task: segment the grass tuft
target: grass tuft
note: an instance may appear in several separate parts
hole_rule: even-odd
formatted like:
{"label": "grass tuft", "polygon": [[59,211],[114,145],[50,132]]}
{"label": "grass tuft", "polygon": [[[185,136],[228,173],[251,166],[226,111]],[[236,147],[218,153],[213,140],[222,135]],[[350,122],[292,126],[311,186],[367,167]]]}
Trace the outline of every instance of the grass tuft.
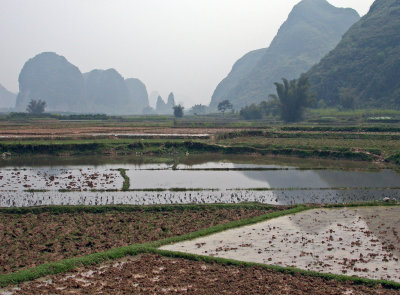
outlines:
{"label": "grass tuft", "polygon": [[128,191],[130,187],[130,180],[126,173],[127,169],[119,168],[121,169],[118,169],[120,173],[124,180],[122,188],[122,191]]}

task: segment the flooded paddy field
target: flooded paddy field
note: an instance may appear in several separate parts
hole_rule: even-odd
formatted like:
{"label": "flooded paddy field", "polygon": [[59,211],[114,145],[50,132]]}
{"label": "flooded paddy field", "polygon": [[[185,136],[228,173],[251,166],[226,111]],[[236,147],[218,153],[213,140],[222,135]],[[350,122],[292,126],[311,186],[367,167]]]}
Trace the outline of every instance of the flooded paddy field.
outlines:
{"label": "flooded paddy field", "polygon": [[116,192],[112,191],[100,192],[83,191],[63,192],[55,191],[37,192],[15,191],[0,191],[0,207],[24,207],[54,205],[144,205],[171,204],[202,204],[225,203],[236,204],[234,203],[253,202],[277,205],[284,205],[307,204],[313,203],[322,204],[347,203],[374,201],[380,201],[386,198],[393,200],[400,200],[400,189],[370,189],[322,190],[318,189],[308,190],[238,190],[212,190],[190,191],[176,191],[172,190],[160,191],[120,191]]}
{"label": "flooded paddy field", "polygon": [[0,190],[15,190],[20,191],[25,189],[43,190],[47,189],[52,190],[64,190],[69,189],[73,190],[80,189],[89,189],[93,188],[110,189],[118,189],[122,186],[123,180],[118,170],[108,169],[105,167],[93,167],[77,166],[69,168],[57,167],[50,167],[36,168],[30,167],[19,169],[0,169]]}
{"label": "flooded paddy field", "polygon": [[[288,205],[310,203],[345,203],[380,200],[387,198],[400,200],[400,174],[392,170],[371,169],[367,167],[342,166],[323,168],[320,163],[309,161],[308,167],[303,163],[280,162],[270,161],[244,160],[239,158],[224,160],[219,159],[157,163],[138,163],[132,160],[106,163],[87,161],[78,158],[68,163],[33,160],[26,165],[23,161],[7,162],[0,163],[0,207],[17,207],[51,205],[103,205],[128,204],[133,205],[211,203],[230,203],[253,202],[281,205]],[[123,168],[130,183],[123,190],[124,178],[119,170]]]}
{"label": "flooded paddy field", "polygon": [[289,266],[309,270],[328,273],[352,275],[374,279],[382,279],[400,282],[400,207],[365,207],[361,208],[327,209],[317,209],[278,218],[248,226],[229,230],[209,236],[162,247],[165,250],[185,252],[209,256],[214,256],[244,261],[283,266]]}

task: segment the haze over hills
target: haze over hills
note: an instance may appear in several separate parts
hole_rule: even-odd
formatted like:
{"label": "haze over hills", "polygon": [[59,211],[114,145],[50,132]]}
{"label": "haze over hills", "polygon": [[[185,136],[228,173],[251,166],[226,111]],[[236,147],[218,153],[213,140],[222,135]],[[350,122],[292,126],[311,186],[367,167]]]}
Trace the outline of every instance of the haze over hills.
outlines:
{"label": "haze over hills", "polygon": [[211,101],[210,106],[213,110],[217,108],[218,103],[225,99],[228,99],[228,95],[233,88],[244,78],[247,76],[256,65],[264,54],[267,52],[267,48],[263,48],[249,52],[237,61],[233,66],[231,71],[227,77],[221,81],[215,90]]}
{"label": "haze over hills", "polygon": [[85,80],[86,100],[90,109],[96,109],[96,112],[111,114],[130,114],[134,108],[132,100],[124,79],[115,69],[109,69],[107,70],[94,70],[88,73],[84,74]]}
{"label": "haze over hills", "polygon": [[85,90],[84,81],[83,77],[79,69],[75,66],[68,62],[66,58],[50,52],[44,52],[28,60],[23,67],[19,76],[19,93],[17,98],[16,107],[17,111],[25,111],[26,107],[31,99],[46,101],[48,110],[52,110],[68,112],[79,112],[82,108],[86,108],[86,104],[84,104]]}
{"label": "haze over hills", "polygon": [[149,107],[149,99],[147,89],[145,84],[138,79],[134,78],[128,78],[130,79],[125,79],[125,84],[128,89],[130,95],[135,103],[134,110],[135,110],[135,114],[139,114],[143,113],[143,110]]}
{"label": "haze over hills", "polygon": [[284,77],[290,79],[295,78],[306,71],[337,45],[343,35],[351,25],[361,18],[355,10],[335,7],[324,0],[303,0],[293,8],[286,21],[279,30],[268,49],[263,49],[250,53],[237,62],[226,79],[220,83],[213,95],[210,106],[215,108],[220,101],[227,99],[231,101],[236,109],[268,99],[268,95],[275,91],[273,83]]}
{"label": "haze over hills", "polygon": [[0,84],[0,109],[10,109],[15,107],[16,99],[16,94],[13,93],[9,91],[4,87]]}
{"label": "haze over hills", "polygon": [[156,106],[156,113],[159,114],[172,114],[173,112],[173,108],[175,105],[175,98],[173,93],[171,92],[168,97],[167,103],[165,103],[161,96],[158,96]]}
{"label": "haze over hills", "polygon": [[17,111],[25,111],[27,105],[31,99],[40,99],[46,102],[47,106],[46,110],[56,112],[93,113],[120,114],[141,114],[145,108],[149,105],[146,87],[140,80],[131,78],[125,80],[115,69],[101,70],[94,70],[88,73],[82,74],[77,66],[73,65],[64,57],[52,52],[44,52],[27,61],[22,70],[19,77],[19,85],[20,91],[17,98],[16,107]]}
{"label": "haze over hills", "polygon": [[160,97],[160,93],[157,91],[152,91],[149,96],[149,101],[150,107],[155,108],[156,106],[157,101],[158,97],[159,95]]}
{"label": "haze over hills", "polygon": [[325,100],[329,106],[339,105],[341,96],[351,96],[356,98],[358,105],[364,107],[375,107],[400,108],[400,0],[375,0],[368,14],[350,28],[336,48],[323,58],[320,63],[313,67],[308,73],[312,87],[312,91],[316,93],[318,97]]}

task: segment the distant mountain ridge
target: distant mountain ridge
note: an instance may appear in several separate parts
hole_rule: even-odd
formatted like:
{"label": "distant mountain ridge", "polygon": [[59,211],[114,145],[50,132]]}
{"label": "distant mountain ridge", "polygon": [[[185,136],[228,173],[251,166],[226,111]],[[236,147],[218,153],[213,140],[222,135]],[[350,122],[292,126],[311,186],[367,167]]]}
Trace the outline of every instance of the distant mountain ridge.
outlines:
{"label": "distant mountain ridge", "polygon": [[148,92],[146,86],[143,82],[138,79],[134,78],[127,78],[129,79],[125,79],[125,84],[128,89],[130,95],[135,103],[134,110],[135,110],[134,114],[142,114],[145,109],[149,107],[149,97]]}
{"label": "distant mountain ridge", "polygon": [[16,107],[18,111],[25,111],[26,107],[31,99],[38,100],[42,100],[46,101],[48,110],[62,110],[66,112],[79,112],[82,108],[82,104],[84,100],[85,92],[83,76],[78,68],[67,61],[65,57],[49,52],[44,52],[28,60],[24,65],[19,76],[19,93],[17,98]]}
{"label": "distant mountain ridge", "polygon": [[255,50],[246,54],[236,62],[233,66],[231,71],[227,77],[222,80],[214,91],[210,105],[212,109],[217,109],[217,104],[226,98],[231,90],[238,85],[239,82],[247,75],[248,75],[267,51],[267,47],[262,49]]}
{"label": "distant mountain ridge", "polygon": [[228,76],[217,88],[209,105],[215,108],[219,102],[226,99],[230,100],[236,109],[268,99],[268,95],[274,92],[274,82],[280,81],[282,77],[290,79],[295,78],[309,69],[338,44],[342,36],[352,24],[359,20],[359,15],[355,10],[347,8],[336,8],[325,0],[303,0],[295,6],[271,43],[269,48],[250,53],[237,62]]}
{"label": "distant mountain ridge", "polygon": [[314,66],[308,73],[311,83],[311,90],[316,93],[317,97],[324,100],[330,106],[335,106],[339,104],[341,95],[350,95],[357,100],[358,105],[364,107],[375,107],[400,108],[400,0],[376,0],[372,5],[368,14],[350,28],[336,48],[323,58],[320,63]]}
{"label": "distant mountain ridge", "polygon": [[47,104],[47,111],[83,113],[132,114],[141,114],[145,108],[149,105],[146,87],[140,80],[131,78],[125,80],[115,69],[101,70],[94,70],[88,73],[82,74],[78,68],[72,64],[64,57],[52,52],[44,52],[28,60],[23,67],[19,76],[19,93],[17,99],[16,106],[18,111],[25,111],[27,105],[31,99],[40,100],[44,100]]}
{"label": "distant mountain ridge", "polygon": [[0,84],[0,109],[11,109],[15,107],[16,101],[16,94],[13,93],[8,90]]}
{"label": "distant mountain ridge", "polygon": [[166,104],[160,95],[159,97],[158,95],[156,106],[156,113],[159,114],[173,114],[173,108],[175,105],[175,98],[173,93],[171,92],[168,97],[167,102]]}

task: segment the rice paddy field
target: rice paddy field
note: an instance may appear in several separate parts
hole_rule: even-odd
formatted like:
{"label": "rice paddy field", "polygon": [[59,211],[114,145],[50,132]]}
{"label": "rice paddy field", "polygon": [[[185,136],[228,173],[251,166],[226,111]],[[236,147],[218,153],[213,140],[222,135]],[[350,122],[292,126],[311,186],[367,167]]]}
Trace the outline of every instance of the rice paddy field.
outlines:
{"label": "rice paddy field", "polygon": [[263,128],[237,125],[209,127],[168,126],[164,121],[136,125],[131,122],[37,122],[29,127],[22,121],[9,123],[1,122],[0,147],[0,294],[250,294],[289,294],[400,294],[400,162],[400,127],[387,125],[343,126],[291,126],[271,125]]}

